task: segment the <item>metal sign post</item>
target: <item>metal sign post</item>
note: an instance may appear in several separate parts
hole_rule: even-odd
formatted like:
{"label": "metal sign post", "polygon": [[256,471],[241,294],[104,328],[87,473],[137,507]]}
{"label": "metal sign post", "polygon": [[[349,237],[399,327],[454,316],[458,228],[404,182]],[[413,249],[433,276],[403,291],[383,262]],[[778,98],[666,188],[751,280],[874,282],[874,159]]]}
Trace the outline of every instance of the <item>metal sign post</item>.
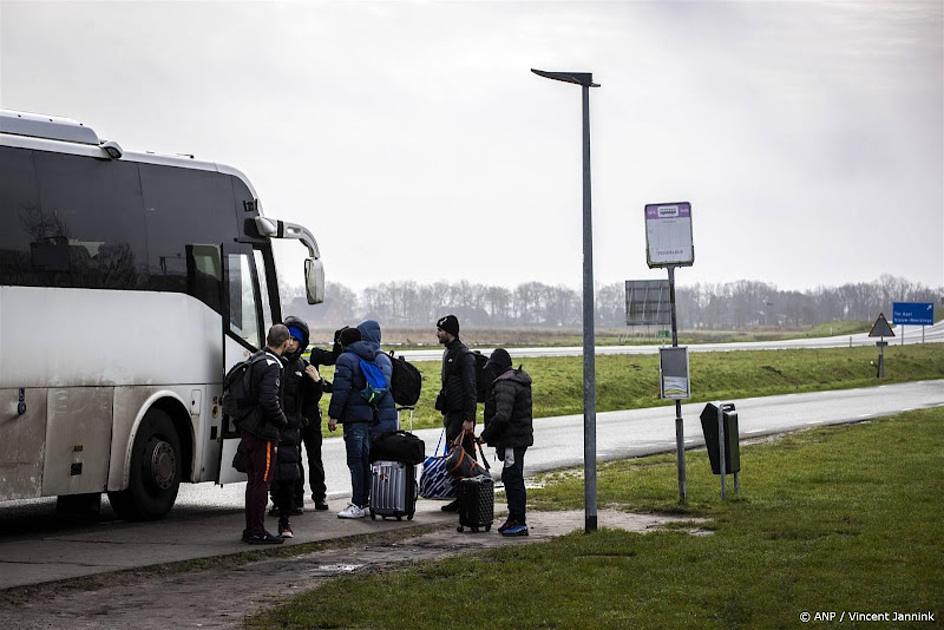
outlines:
{"label": "metal sign post", "polygon": [[721,401],[716,402],[717,410],[717,416],[719,436],[719,458],[720,470],[721,498],[723,501],[726,497],[726,463],[724,419],[724,414]]}
{"label": "metal sign post", "polygon": [[[693,234],[691,215],[691,206],[689,202],[674,202],[659,204],[649,204],[645,206],[647,254],[647,263],[650,268],[665,267],[668,271],[671,318],[672,348],[678,348],[677,317],[675,286],[675,268],[681,266],[692,266],[694,259]],[[687,495],[684,444],[684,427],[681,409],[681,400],[675,399],[675,419],[679,498],[681,504],[687,504]]]}
{"label": "metal sign post", "polygon": [[880,313],[868,335],[870,337],[878,337],[881,339],[875,344],[880,350],[880,354],[878,359],[877,374],[877,378],[884,378],[885,374],[884,365],[884,348],[889,344],[884,339],[885,336],[894,337],[895,335],[883,313]]}
{"label": "metal sign post", "polygon": [[[681,407],[681,400],[675,399],[675,420],[679,499],[680,503],[687,504],[687,491],[684,446],[684,426]],[[670,289],[672,348],[678,348],[676,299],[675,290],[675,265],[669,265],[668,272]]]}

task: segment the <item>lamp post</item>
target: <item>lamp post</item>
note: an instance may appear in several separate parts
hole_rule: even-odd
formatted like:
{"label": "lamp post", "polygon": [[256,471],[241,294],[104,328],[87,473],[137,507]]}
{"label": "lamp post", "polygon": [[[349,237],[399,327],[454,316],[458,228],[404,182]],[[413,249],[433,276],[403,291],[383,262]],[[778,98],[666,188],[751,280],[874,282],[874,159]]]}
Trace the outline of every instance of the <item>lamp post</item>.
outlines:
{"label": "lamp post", "polygon": [[594,330],[594,299],[592,241],[589,103],[589,87],[601,87],[592,81],[592,73],[566,72],[549,72],[531,68],[531,71],[541,77],[580,85],[582,93],[583,207],[583,348],[584,430],[585,520],[585,531],[589,533],[597,530],[596,473],[595,347]]}

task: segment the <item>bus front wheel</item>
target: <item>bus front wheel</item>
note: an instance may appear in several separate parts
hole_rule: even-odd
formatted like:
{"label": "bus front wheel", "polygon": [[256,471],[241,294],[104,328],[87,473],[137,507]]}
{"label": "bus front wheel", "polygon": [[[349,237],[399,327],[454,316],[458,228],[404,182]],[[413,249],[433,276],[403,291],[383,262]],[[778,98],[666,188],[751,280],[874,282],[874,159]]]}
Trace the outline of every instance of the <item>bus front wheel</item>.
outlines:
{"label": "bus front wheel", "polygon": [[128,520],[153,520],[161,518],[169,512],[175,502],[179,487],[182,467],[180,441],[169,415],[160,409],[151,409],[145,416],[135,438],[130,461],[129,485],[126,490],[108,493],[110,502],[119,517]]}

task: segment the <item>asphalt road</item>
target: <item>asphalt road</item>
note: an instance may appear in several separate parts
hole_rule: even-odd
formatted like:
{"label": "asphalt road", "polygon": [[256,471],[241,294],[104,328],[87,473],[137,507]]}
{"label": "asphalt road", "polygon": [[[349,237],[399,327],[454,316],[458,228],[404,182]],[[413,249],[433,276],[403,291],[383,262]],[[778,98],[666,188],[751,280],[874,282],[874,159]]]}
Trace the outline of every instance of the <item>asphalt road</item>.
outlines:
{"label": "asphalt road", "polygon": [[[829,337],[770,341],[696,344],[688,346],[691,352],[709,352],[747,350],[764,350],[874,346],[877,339],[868,337],[867,332],[853,335],[842,335]],[[917,326],[906,326],[903,335],[899,327],[893,327],[896,337],[886,339],[891,344],[900,344],[904,336],[904,344],[929,343],[937,343],[944,342],[944,320],[932,326],[926,327],[922,334],[922,328]],[[539,347],[535,348],[517,348],[509,350],[514,357],[582,356],[582,347]],[[604,355],[657,354],[661,345],[631,345],[629,346],[596,346],[596,355]],[[400,354],[412,361],[440,360],[442,356],[442,349],[404,351]],[[475,348],[486,354],[490,354],[493,348]]]}
{"label": "asphalt road", "polygon": [[[911,409],[944,406],[944,379],[854,389],[774,396],[736,400],[741,437],[745,439],[818,425],[842,423],[887,415]],[[674,407],[670,406],[597,413],[597,453],[599,462],[675,450]],[[526,454],[526,474],[565,467],[580,466],[583,462],[583,418],[581,414],[538,419],[535,423],[535,444]],[[37,536],[69,525],[54,517],[55,498],[0,503],[0,536],[11,534],[23,535],[35,530]],[[174,512],[186,516],[239,509],[244,503],[244,483],[229,484],[223,487],[210,483],[181,485]],[[324,439],[323,453],[330,499],[350,497],[350,476],[346,466],[343,440],[339,437]],[[704,404],[682,405],[686,447],[703,445],[699,417]],[[437,429],[424,429],[414,432],[426,442],[427,455],[432,455],[441,432]],[[500,471],[491,448],[486,450],[496,476]]]}
{"label": "asphalt road", "polygon": [[[743,399],[735,401],[742,439],[819,425],[840,423],[887,415],[906,410],[944,405],[944,379],[853,389]],[[597,413],[597,442],[598,460],[605,461],[675,449],[674,406]],[[526,470],[528,474],[564,467],[583,465],[583,415],[570,415],[535,420],[535,444],[526,454]],[[208,484],[182,486],[178,505],[230,506],[242,504],[244,483],[221,488]],[[323,452],[330,497],[336,498],[350,496],[350,478],[345,462],[343,440],[338,437],[324,440]],[[686,446],[703,445],[699,415],[705,405],[701,404],[682,405]],[[427,455],[432,455],[442,430],[424,429],[414,432],[426,442]],[[486,455],[493,461],[495,451],[486,448]],[[493,473],[500,470],[493,462]]]}

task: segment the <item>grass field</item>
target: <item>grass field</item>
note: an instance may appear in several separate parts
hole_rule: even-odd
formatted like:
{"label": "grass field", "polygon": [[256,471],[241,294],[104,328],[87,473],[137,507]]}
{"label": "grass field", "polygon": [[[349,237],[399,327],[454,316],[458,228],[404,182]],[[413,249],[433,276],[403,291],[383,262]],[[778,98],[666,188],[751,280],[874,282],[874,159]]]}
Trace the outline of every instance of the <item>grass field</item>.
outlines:
{"label": "grass field", "polygon": [[[704,343],[715,343],[764,341],[855,334],[868,331],[872,323],[864,321],[835,321],[807,328],[783,329],[772,327],[768,328],[737,330],[683,330],[679,332],[679,344],[686,345]],[[566,328],[527,328],[464,328],[462,332],[463,341],[472,347],[543,347],[582,346],[582,333],[580,329]],[[665,337],[659,337],[660,327],[596,328],[595,340],[597,345],[644,345],[661,343]],[[402,350],[435,348],[439,346],[435,333],[435,327],[425,328],[384,328],[383,337],[386,346]],[[335,330],[316,328],[311,331],[312,343],[322,346],[329,346]]]}
{"label": "grass field", "polygon": [[[856,387],[876,385],[875,369],[869,362],[877,357],[877,350],[870,348],[836,348],[826,349],[694,353],[690,355],[693,402]],[[658,399],[658,355],[605,355],[596,357],[598,411],[648,407],[672,403]],[[517,360],[533,378],[534,417],[582,413],[582,357],[544,357]],[[886,350],[886,383],[944,378],[944,344],[889,346]],[[416,362],[424,376],[423,392],[414,416],[414,428],[441,426],[441,416],[434,408],[434,400],[440,386],[440,362]],[[330,379],[331,369],[325,368],[325,375]],[[327,410],[327,396],[321,408]]]}
{"label": "grass field", "polygon": [[[672,457],[658,456],[600,465],[599,503],[637,511],[671,510],[711,519],[712,536],[695,537],[678,530],[639,534],[604,529],[590,536],[577,532],[548,543],[506,547],[481,554],[417,565],[409,570],[338,579],[248,620],[249,627],[310,628],[655,628],[802,628],[801,612],[836,611],[835,627],[935,627],[944,612],[944,505],[939,492],[944,475],[944,408],[906,413],[880,421],[800,432],[742,448],[742,498],[721,502],[703,450],[689,454],[689,508],[676,507],[676,471]],[[581,508],[583,483],[579,475],[557,473],[546,488],[528,493],[532,509]],[[937,623],[837,623],[842,612],[934,612]]]}

